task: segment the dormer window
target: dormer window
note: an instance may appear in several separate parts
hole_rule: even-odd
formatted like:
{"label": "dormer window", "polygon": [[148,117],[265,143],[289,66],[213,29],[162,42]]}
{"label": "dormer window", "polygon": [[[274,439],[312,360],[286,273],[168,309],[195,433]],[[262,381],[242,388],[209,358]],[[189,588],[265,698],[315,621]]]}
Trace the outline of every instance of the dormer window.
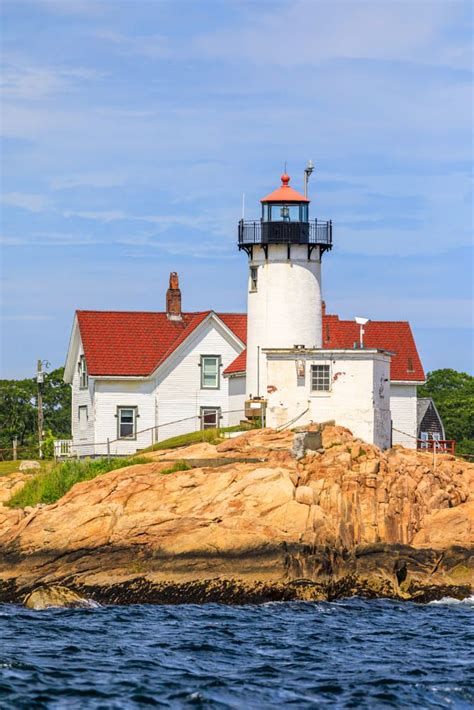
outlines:
{"label": "dormer window", "polygon": [[88,385],[88,377],[87,366],[86,362],[85,355],[81,355],[79,361],[78,365],[79,379],[79,389],[87,389]]}

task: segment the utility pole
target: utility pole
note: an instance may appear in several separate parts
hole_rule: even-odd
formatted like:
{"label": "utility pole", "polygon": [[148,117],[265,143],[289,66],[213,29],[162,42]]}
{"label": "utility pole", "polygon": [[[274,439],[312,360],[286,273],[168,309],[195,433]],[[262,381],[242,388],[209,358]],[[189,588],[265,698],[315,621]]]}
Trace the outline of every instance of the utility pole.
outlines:
{"label": "utility pole", "polygon": [[42,359],[37,361],[37,399],[38,431],[39,453],[39,458],[42,459],[43,455],[42,449],[43,429],[44,424],[43,417],[43,408],[42,387],[44,380],[44,376]]}

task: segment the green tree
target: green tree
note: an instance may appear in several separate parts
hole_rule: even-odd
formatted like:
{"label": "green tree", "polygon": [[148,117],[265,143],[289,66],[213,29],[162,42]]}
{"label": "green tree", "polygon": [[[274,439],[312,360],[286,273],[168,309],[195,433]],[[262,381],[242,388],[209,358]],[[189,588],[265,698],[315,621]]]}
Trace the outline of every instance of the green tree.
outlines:
{"label": "green tree", "polygon": [[[37,393],[37,383],[33,377],[21,380],[0,380],[0,449],[11,449],[13,439],[17,438],[19,447],[30,447],[26,453],[29,457],[37,455]],[[63,368],[59,368],[49,373],[45,373],[45,379],[43,385],[43,400],[44,430],[52,432],[55,438],[64,438],[70,436],[71,398],[71,391],[70,386],[63,382]]]}
{"label": "green tree", "polygon": [[68,438],[71,434],[71,387],[63,381],[64,368],[62,367],[54,370],[46,375],[43,390],[44,430],[50,429],[57,438]]}
{"label": "green tree", "polygon": [[474,453],[474,377],[466,373],[450,369],[441,369],[428,373],[427,383],[418,389],[418,397],[429,397],[433,399],[444,424],[447,439],[455,439],[458,443],[457,449],[459,453]]}
{"label": "green tree", "polygon": [[31,444],[30,437],[34,434],[36,421],[35,398],[35,384],[33,379],[23,380],[0,380],[0,449],[10,448],[15,437],[18,441],[18,445],[22,447]]}

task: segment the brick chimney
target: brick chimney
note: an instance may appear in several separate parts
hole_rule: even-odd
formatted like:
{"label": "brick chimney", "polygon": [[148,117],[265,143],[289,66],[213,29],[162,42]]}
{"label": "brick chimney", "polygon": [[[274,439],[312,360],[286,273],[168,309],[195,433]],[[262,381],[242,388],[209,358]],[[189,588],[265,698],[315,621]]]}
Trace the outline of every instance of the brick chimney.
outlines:
{"label": "brick chimney", "polygon": [[177,272],[170,272],[169,287],[166,294],[166,306],[167,316],[169,320],[174,320],[178,321],[182,320],[181,303],[181,292],[179,288],[179,280]]}
{"label": "brick chimney", "polygon": [[322,304],[322,315],[325,316],[326,314],[326,303],[323,299]]}

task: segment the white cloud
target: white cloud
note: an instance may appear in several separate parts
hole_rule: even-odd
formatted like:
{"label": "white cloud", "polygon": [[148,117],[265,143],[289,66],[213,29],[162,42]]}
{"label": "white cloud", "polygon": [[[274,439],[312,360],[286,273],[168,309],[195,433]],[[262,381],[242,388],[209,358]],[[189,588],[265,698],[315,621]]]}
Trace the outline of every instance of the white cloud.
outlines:
{"label": "white cloud", "polygon": [[52,316],[47,315],[33,314],[16,314],[14,315],[0,315],[1,320],[6,321],[45,321],[52,320]]}
{"label": "white cloud", "polygon": [[105,223],[127,219],[126,213],[120,210],[100,210],[96,211],[80,210],[62,210],[62,215],[67,218],[76,217],[100,221]]}
{"label": "white cloud", "polygon": [[129,35],[110,29],[102,29],[96,32],[97,37],[117,47],[120,53],[144,56],[153,59],[225,59],[231,61],[246,61],[256,65],[273,65],[284,69],[297,66],[313,67],[326,61],[337,59],[366,59],[426,63],[468,69],[472,67],[470,40],[450,40],[449,35],[440,43],[440,36],[452,20],[465,12],[467,6],[462,3],[415,0],[396,1],[367,0],[298,0],[291,3],[256,3],[241,7],[241,22],[232,24],[231,30],[219,25],[215,30],[180,38],[175,36],[172,41],[165,34]]}
{"label": "white cloud", "polygon": [[32,6],[36,9],[41,8],[46,11],[53,13],[68,15],[75,15],[98,16],[103,15],[109,4],[103,0],[3,0],[4,5],[11,4],[17,6],[21,4],[27,6]]}
{"label": "white cloud", "polygon": [[252,20],[228,31],[208,33],[197,40],[196,47],[204,56],[236,57],[259,64],[272,64],[284,67],[305,65],[309,67],[322,61],[340,58],[390,60],[439,64],[443,63],[465,61],[464,53],[456,54],[447,50],[440,53],[438,38],[451,16],[457,13],[456,3],[428,2],[421,0],[400,1],[396,2],[331,0],[331,2],[300,1],[282,5],[283,10],[278,13],[273,5],[257,5]]}
{"label": "white cloud", "polygon": [[142,36],[130,36],[111,30],[104,29],[96,32],[95,35],[98,39],[110,42],[111,44],[116,45],[121,53],[141,55],[150,58],[159,58],[157,59],[177,57],[179,53],[178,44],[176,41],[171,42],[164,34],[157,34]]}
{"label": "white cloud", "polygon": [[123,186],[126,182],[126,175],[122,172],[98,172],[90,172],[56,176],[50,179],[50,185],[53,190],[61,190],[80,187],[88,187],[105,188]]}
{"label": "white cloud", "polygon": [[79,82],[87,82],[91,80],[96,80],[103,77],[104,73],[91,68],[60,66],[47,66],[36,63],[20,54],[12,54],[6,53],[3,57],[4,64],[0,80],[0,89],[4,98],[23,100],[40,100],[56,94],[71,90]]}
{"label": "white cloud", "polygon": [[52,202],[44,195],[18,192],[8,192],[1,196],[1,202],[6,205],[21,208],[31,212],[35,212],[36,213],[45,211],[52,208]]}

